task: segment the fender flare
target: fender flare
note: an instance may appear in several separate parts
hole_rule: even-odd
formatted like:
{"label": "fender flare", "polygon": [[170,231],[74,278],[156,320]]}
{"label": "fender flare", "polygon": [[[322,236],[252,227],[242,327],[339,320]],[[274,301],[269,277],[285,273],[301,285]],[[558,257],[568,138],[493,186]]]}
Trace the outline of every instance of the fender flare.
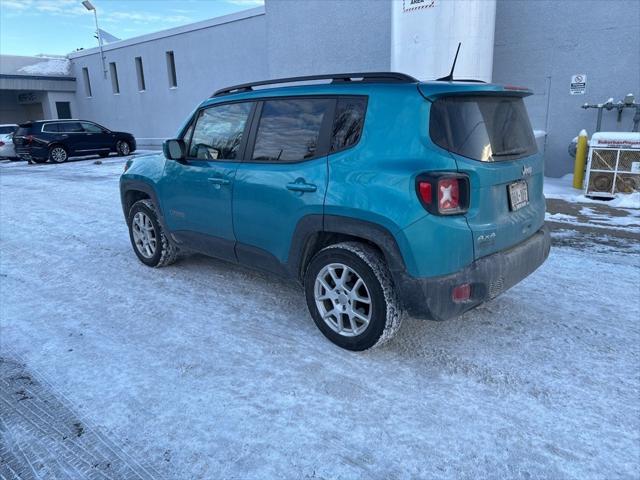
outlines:
{"label": "fender flare", "polygon": [[166,225],[162,209],[158,199],[158,197],[154,187],[148,183],[144,181],[132,179],[122,179],[120,185],[121,203],[125,220],[128,220],[129,212],[127,206],[127,193],[133,191],[139,191],[148,195],[155,205],[159,221],[163,229],[167,232],[169,232]]}
{"label": "fender flare", "polygon": [[371,243],[380,249],[394,278],[399,274],[406,272],[405,262],[395,237],[388,229],[376,223],[344,216],[315,214],[303,217],[296,226],[291,243],[287,265],[287,269],[294,278],[301,278],[303,263],[308,260],[308,253],[315,247],[314,238],[317,233],[330,233],[343,234],[361,238]]}

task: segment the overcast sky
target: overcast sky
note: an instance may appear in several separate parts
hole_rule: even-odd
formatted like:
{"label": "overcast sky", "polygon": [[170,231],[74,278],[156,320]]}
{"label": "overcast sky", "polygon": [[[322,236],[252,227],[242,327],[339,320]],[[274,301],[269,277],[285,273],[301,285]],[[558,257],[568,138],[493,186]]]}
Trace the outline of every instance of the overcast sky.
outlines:
{"label": "overcast sky", "polygon": [[[77,49],[97,46],[93,13],[86,10],[82,5],[80,0],[0,0],[0,54],[26,55],[47,54],[64,55]],[[100,28],[122,39],[128,38],[243,10],[264,4],[262,0],[90,0],[97,8]]]}

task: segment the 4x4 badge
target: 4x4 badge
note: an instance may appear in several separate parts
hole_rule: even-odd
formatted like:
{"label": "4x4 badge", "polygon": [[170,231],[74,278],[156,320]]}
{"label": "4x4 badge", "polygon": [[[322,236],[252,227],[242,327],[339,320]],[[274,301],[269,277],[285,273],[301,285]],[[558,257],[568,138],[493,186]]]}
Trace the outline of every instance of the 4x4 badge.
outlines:
{"label": "4x4 badge", "polygon": [[531,175],[532,173],[532,167],[530,166],[523,166],[522,169],[522,177],[527,177]]}

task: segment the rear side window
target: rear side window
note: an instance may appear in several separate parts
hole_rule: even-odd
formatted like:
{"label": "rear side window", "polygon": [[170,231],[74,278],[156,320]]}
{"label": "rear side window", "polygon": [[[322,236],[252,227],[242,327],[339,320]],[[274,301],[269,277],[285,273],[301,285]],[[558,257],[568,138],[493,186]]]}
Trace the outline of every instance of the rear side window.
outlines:
{"label": "rear side window", "polygon": [[332,99],[301,99],[269,100],[264,102],[257,132],[252,160],[264,162],[284,162],[299,161],[312,158],[316,155],[320,133],[324,118],[333,101]]}
{"label": "rear side window", "polygon": [[251,102],[219,105],[207,108],[200,111],[198,115],[189,148],[189,157],[205,160],[232,160],[237,158],[245,127],[251,108]]}
{"label": "rear side window", "polygon": [[49,123],[43,125],[42,130],[43,132],[58,133],[59,131],[59,124],[55,123]]}
{"label": "rear side window", "polygon": [[82,133],[85,131],[84,130],[79,122],[64,122],[66,123],[62,123],[58,124],[59,130],[59,132],[70,133]]}
{"label": "rear side window", "polygon": [[339,151],[354,145],[358,142],[361,136],[364,122],[367,101],[366,97],[339,97],[337,101],[335,117],[333,127],[331,145],[331,152]]}
{"label": "rear side window", "polygon": [[96,125],[88,122],[85,122],[81,124],[83,128],[83,131],[90,133],[102,133],[102,129]]}
{"label": "rear side window", "polygon": [[429,134],[434,143],[452,152],[472,159],[489,162],[518,159],[536,153],[537,149],[535,139],[523,100],[519,97],[475,96],[460,96],[456,97],[446,97],[436,100],[431,107]]}

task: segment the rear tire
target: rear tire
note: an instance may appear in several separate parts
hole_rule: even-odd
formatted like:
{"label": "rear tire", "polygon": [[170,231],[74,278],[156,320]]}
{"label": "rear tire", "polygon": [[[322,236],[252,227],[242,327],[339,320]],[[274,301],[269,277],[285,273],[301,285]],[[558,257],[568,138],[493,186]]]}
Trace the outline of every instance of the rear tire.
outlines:
{"label": "rear tire", "polygon": [[173,245],[164,231],[159,221],[156,208],[152,201],[148,199],[143,199],[134,203],[129,212],[127,221],[129,229],[131,243],[134,251],[141,262],[150,267],[161,267],[169,265],[176,261],[178,254],[178,249]]}
{"label": "rear tire", "polygon": [[389,271],[381,254],[370,246],[356,242],[344,242],[327,247],[316,254],[307,267],[304,278],[304,284],[307,306],[319,330],[333,343],[343,348],[354,351],[360,351],[379,346],[390,340],[400,328],[402,316],[397,295]]}
{"label": "rear tire", "polygon": [[68,152],[63,146],[59,145],[53,145],[49,150],[49,154],[48,159],[53,163],[65,163],[68,159]]}

